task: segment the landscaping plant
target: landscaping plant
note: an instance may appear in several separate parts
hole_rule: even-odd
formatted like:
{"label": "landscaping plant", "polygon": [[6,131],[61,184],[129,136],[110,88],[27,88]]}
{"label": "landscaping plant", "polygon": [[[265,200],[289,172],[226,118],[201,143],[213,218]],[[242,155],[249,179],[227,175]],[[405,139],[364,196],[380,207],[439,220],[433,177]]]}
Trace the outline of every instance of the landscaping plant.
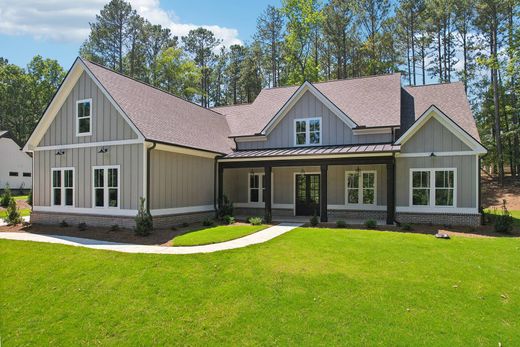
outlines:
{"label": "landscaping plant", "polygon": [[235,222],[235,218],[233,216],[227,215],[225,216],[224,216],[222,220],[224,224],[228,225],[236,223]]}
{"label": "landscaping plant", "polygon": [[7,207],[7,211],[6,222],[9,225],[16,225],[22,223],[22,218],[16,204],[16,201],[12,197]]}
{"label": "landscaping plant", "polygon": [[0,206],[6,208],[9,206],[12,196],[11,190],[10,189],[9,184],[6,184],[4,188],[4,191],[1,197],[0,198]]}
{"label": "landscaping plant", "polygon": [[263,223],[263,219],[260,217],[250,217],[249,219],[249,223],[252,225],[261,225]]}
{"label": "landscaping plant", "polygon": [[494,228],[496,232],[501,233],[508,233],[512,231],[514,220],[506,205],[506,200],[503,200],[503,204],[500,213],[495,210],[494,223]]}
{"label": "landscaping plant", "polygon": [[206,219],[202,222],[203,226],[207,226],[207,227],[211,226],[215,225],[214,224],[213,220],[209,219]]}
{"label": "landscaping plant", "polygon": [[345,228],[347,227],[347,223],[343,220],[340,220],[336,221],[336,227],[339,228]]}
{"label": "landscaping plant", "polygon": [[31,189],[28,194],[26,202],[31,206],[32,206],[33,202],[33,194],[32,189]]}
{"label": "landscaping plant", "polygon": [[375,229],[377,226],[377,222],[375,220],[371,219],[364,221],[364,226],[368,229]]}
{"label": "landscaping plant", "polygon": [[225,194],[222,198],[222,201],[221,201],[217,210],[217,215],[218,219],[222,220],[225,216],[231,216],[233,215],[233,211],[234,209],[233,204]]}
{"label": "landscaping plant", "polygon": [[146,236],[150,234],[153,230],[153,220],[151,215],[149,211],[145,205],[145,198],[141,197],[140,200],[140,206],[136,217],[135,218],[136,225],[134,229],[135,234],[141,236]]}
{"label": "landscaping plant", "polygon": [[317,226],[319,222],[318,218],[316,214],[314,214],[310,219],[310,225],[313,226]]}

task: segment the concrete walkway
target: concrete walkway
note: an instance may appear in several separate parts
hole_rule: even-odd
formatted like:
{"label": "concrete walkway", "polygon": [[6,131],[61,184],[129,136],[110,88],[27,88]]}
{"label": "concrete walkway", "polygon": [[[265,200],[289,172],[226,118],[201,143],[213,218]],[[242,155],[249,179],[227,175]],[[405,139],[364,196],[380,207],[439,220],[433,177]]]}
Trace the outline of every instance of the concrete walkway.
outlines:
{"label": "concrete walkway", "polygon": [[179,246],[173,247],[142,245],[119,243],[65,236],[36,234],[15,232],[0,232],[0,239],[41,242],[53,243],[84,247],[93,249],[108,250],[129,253],[169,254],[185,254],[208,253],[225,250],[240,248],[255,244],[263,243],[294,229],[303,224],[299,223],[283,223],[240,238],[220,243],[198,246]]}
{"label": "concrete walkway", "polygon": [[[7,224],[4,219],[1,219],[0,217],[0,226],[6,226]],[[30,216],[25,216],[23,217],[22,218],[24,222],[29,222],[30,220]]]}

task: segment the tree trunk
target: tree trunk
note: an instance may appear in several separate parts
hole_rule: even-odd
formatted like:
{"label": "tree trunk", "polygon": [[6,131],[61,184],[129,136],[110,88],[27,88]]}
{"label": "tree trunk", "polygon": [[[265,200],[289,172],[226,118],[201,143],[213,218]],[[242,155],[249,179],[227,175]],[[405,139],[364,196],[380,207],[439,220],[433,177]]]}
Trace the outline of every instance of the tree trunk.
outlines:
{"label": "tree trunk", "polygon": [[493,24],[491,30],[490,40],[491,56],[494,60],[491,69],[491,81],[493,88],[494,112],[494,124],[497,158],[498,174],[499,184],[503,186],[504,175],[504,171],[503,152],[501,138],[501,129],[499,107],[499,97],[497,71],[496,65],[497,57],[497,50],[498,46],[497,41],[497,29],[496,16],[493,20]]}
{"label": "tree trunk", "polygon": [[410,34],[411,42],[412,60],[413,76],[413,84],[415,87],[416,83],[416,73],[415,60],[416,62],[415,55],[415,43],[414,38],[415,34],[414,29],[414,22],[415,20],[413,11],[411,11],[410,16],[411,20],[410,25],[411,23],[411,30]]}

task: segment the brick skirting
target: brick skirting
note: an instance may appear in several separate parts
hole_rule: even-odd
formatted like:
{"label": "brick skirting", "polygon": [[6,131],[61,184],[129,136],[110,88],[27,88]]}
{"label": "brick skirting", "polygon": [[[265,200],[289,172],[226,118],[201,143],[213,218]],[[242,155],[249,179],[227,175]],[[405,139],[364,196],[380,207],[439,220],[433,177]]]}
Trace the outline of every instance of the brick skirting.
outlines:
{"label": "brick skirting", "polygon": [[422,224],[447,225],[458,226],[467,226],[478,227],[481,223],[481,214],[431,214],[409,213],[397,212],[395,218],[399,223]]}
{"label": "brick skirting", "polygon": [[375,220],[386,220],[386,211],[352,210],[328,210],[328,217],[339,220],[344,220],[348,222],[348,220],[361,220],[365,221],[370,219]]}

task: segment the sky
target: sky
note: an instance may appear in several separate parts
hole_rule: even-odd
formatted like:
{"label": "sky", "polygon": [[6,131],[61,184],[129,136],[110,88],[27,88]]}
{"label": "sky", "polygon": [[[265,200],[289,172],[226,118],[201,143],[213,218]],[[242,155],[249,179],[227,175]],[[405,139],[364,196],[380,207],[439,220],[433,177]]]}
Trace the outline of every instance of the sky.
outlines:
{"label": "sky", "polygon": [[[95,16],[109,0],[0,0],[0,56],[8,59],[10,63],[25,67],[32,57],[39,54],[46,58],[56,59],[66,70],[70,67],[78,54],[80,46],[89,34],[89,22],[95,21]],[[186,34],[189,30],[202,26],[212,30],[218,38],[222,39],[225,46],[250,41],[256,29],[256,19],[269,4],[279,6],[282,0],[129,0],[135,10],[153,24],[160,24],[171,29],[174,35],[181,36]]]}

